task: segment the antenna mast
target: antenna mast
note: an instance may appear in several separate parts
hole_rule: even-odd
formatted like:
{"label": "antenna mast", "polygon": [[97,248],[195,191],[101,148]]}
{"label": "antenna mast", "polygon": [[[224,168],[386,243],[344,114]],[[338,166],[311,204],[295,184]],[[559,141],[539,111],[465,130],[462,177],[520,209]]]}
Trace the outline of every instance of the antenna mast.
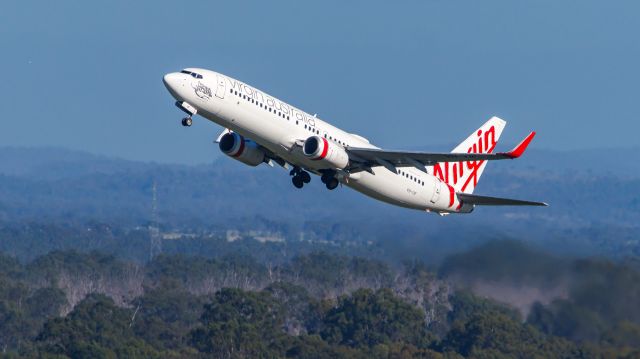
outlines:
{"label": "antenna mast", "polygon": [[157,184],[154,178],[152,186],[152,199],[151,216],[151,220],[148,228],[149,232],[150,244],[150,260],[151,260],[162,252],[162,240],[159,229],[158,225],[157,206]]}

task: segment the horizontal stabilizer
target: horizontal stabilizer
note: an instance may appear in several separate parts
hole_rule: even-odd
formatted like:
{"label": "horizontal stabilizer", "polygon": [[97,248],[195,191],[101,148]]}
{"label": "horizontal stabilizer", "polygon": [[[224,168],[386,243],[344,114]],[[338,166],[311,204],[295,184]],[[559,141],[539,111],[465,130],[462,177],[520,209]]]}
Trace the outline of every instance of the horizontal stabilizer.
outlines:
{"label": "horizontal stabilizer", "polygon": [[476,195],[458,192],[457,195],[459,200],[464,203],[476,205],[490,205],[494,206],[507,205],[539,206],[548,206],[548,204],[543,202],[538,202],[528,201],[513,199],[493,197]]}

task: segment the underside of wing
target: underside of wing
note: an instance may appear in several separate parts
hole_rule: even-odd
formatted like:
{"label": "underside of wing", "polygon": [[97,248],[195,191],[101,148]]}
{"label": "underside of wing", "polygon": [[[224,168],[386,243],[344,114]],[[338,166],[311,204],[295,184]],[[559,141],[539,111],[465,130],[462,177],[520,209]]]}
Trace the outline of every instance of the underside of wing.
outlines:
{"label": "underside of wing", "polygon": [[528,201],[513,199],[494,197],[485,196],[481,196],[472,194],[463,193],[459,192],[457,196],[460,201],[464,203],[476,205],[488,205],[492,206],[509,205],[536,206],[548,206],[548,204],[543,202],[538,202]]}

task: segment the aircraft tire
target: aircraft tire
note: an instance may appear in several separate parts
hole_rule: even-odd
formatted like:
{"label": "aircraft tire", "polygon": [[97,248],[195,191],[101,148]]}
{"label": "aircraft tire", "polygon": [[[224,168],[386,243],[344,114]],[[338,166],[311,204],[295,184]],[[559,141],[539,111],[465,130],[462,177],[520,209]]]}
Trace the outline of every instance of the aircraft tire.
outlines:
{"label": "aircraft tire", "polygon": [[311,177],[309,173],[305,171],[302,171],[300,174],[300,176],[302,180],[305,184],[310,183],[311,179]]}
{"label": "aircraft tire", "polygon": [[304,183],[301,177],[296,175],[292,178],[292,182],[295,187],[299,189],[303,187],[304,185]]}
{"label": "aircraft tire", "polygon": [[332,190],[333,190],[338,187],[339,183],[339,181],[335,178],[333,178],[326,182],[326,185],[327,189]]}

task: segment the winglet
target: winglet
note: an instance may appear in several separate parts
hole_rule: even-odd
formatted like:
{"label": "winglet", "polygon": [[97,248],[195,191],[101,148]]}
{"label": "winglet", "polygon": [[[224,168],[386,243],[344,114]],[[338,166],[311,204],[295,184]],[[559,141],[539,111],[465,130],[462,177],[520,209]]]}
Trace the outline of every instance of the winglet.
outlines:
{"label": "winglet", "polygon": [[504,153],[504,154],[513,159],[520,157],[524,152],[534,137],[536,133],[537,132],[533,131],[521,142],[513,149],[511,151]]}

